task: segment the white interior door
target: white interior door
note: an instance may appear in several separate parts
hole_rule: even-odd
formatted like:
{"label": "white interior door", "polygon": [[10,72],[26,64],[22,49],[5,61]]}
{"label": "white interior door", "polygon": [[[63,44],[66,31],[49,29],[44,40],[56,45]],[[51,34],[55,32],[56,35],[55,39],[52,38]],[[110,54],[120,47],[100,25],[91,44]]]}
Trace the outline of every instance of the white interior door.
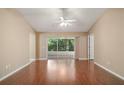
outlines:
{"label": "white interior door", "polygon": [[89,59],[93,60],[94,58],[94,35],[92,34],[91,33],[88,37],[88,55]]}

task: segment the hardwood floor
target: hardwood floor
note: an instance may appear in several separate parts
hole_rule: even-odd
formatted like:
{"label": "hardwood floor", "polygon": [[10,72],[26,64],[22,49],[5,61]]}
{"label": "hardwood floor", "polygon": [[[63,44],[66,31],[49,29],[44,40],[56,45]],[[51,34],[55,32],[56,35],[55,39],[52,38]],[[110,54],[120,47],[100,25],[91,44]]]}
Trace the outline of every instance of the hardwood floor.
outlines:
{"label": "hardwood floor", "polygon": [[124,81],[107,72],[96,65],[93,62],[73,60],[50,60],[46,61],[36,61],[31,64],[23,69],[15,73],[15,74],[0,82],[0,84],[9,85],[13,84],[24,85],[24,84],[27,85],[33,84],[37,85],[42,84],[50,84],[48,85],[55,84],[67,84],[69,85],[74,84],[83,85],[92,84],[90,85],[97,84],[124,84]]}

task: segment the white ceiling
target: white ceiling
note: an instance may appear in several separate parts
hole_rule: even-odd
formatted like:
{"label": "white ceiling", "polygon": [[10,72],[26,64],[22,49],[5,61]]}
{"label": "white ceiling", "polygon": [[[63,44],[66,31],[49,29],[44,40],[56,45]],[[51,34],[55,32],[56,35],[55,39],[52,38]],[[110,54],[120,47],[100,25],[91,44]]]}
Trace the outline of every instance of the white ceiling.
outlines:
{"label": "white ceiling", "polygon": [[[25,18],[34,29],[39,32],[87,32],[90,28],[96,21],[104,12],[107,9],[99,8],[68,8],[64,9],[60,8],[18,8],[17,11],[19,11]],[[69,26],[65,27],[61,27],[58,22],[59,22],[59,18],[61,17],[63,16],[67,19],[69,20],[72,19],[78,20],[77,21],[73,23]],[[63,12],[64,10],[64,14]]]}

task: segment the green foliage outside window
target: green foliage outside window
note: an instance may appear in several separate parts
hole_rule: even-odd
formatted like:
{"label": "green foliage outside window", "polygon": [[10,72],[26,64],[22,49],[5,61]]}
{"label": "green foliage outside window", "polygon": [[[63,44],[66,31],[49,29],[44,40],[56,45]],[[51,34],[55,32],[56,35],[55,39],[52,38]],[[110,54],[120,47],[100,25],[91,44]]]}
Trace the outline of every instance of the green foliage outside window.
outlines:
{"label": "green foliage outside window", "polygon": [[[57,39],[49,38],[48,41],[48,51],[58,51],[56,50],[61,51],[74,51],[74,39]],[[57,48],[58,45],[58,50]]]}
{"label": "green foliage outside window", "polygon": [[48,42],[48,51],[57,51],[57,39],[49,39]]}

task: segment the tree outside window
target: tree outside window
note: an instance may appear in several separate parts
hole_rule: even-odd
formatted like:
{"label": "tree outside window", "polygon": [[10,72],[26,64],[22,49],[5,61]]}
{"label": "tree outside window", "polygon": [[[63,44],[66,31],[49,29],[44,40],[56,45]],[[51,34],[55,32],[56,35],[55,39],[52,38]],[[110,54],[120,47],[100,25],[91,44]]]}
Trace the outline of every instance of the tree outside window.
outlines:
{"label": "tree outside window", "polygon": [[[74,51],[74,39],[59,39],[49,38],[48,41],[48,51],[58,51],[56,50],[61,51]],[[57,48],[58,45],[58,50]]]}

